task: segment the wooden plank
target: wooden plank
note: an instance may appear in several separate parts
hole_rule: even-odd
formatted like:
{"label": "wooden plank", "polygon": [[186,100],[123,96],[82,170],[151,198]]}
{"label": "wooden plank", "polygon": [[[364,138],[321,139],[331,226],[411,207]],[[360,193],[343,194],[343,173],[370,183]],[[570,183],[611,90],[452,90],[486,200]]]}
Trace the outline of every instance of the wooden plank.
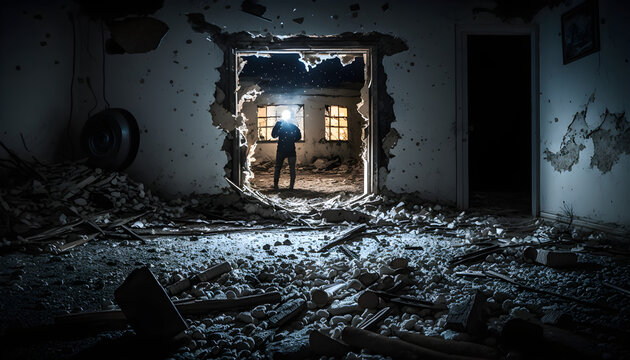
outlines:
{"label": "wooden plank", "polygon": [[373,331],[379,324],[387,318],[391,311],[391,307],[385,307],[376,313],[369,317],[367,317],[356,326],[360,329]]}
{"label": "wooden plank", "polygon": [[370,352],[387,356],[398,359],[419,360],[469,360],[474,358],[456,355],[448,354],[415,345],[397,338],[389,337],[365,330],[354,327],[345,327],[342,331],[342,340],[352,346],[357,348],[369,350]]}
{"label": "wooden plank", "polygon": [[419,333],[400,330],[395,332],[396,336],[405,341],[425,348],[434,350],[449,354],[467,356],[488,359],[493,359],[498,357],[499,353],[497,349],[491,347],[470,342],[444,339],[440,337],[430,337]]}
{"label": "wooden plank", "polygon": [[604,281],[603,285],[610,288],[618,291],[627,296],[630,296],[630,290],[622,288],[612,284],[605,282]]}
{"label": "wooden plank", "polygon": [[148,210],[141,213],[124,218],[122,218],[115,220],[108,224],[107,228],[114,228],[119,227],[119,226],[128,224],[128,223],[137,219],[152,212],[152,210]]}
{"label": "wooden plank", "polygon": [[347,245],[343,244],[339,245],[340,252],[342,252],[352,260],[357,260],[361,257],[359,255],[350,249]]}
{"label": "wooden plank", "polygon": [[142,244],[146,244],[147,242],[147,240],[142,237],[135,232],[130,228],[125,225],[120,225],[120,228],[124,230],[127,233],[133,238],[142,242]]}
{"label": "wooden plank", "polygon": [[67,243],[57,246],[57,248],[60,252],[64,252],[76,247],[84,244],[92,240],[99,234],[95,233],[90,235],[89,235],[84,238]]}
{"label": "wooden plank", "polygon": [[[273,304],[281,302],[281,295],[277,292],[270,292],[259,294],[230,299],[193,300],[185,299],[174,305],[182,315],[200,315],[209,313],[215,311],[231,311],[246,308],[252,308],[259,305],[266,304]],[[118,323],[126,320],[124,313],[119,309],[91,312],[87,312],[68,314],[55,317],[55,323],[65,325],[80,326],[92,324],[97,324]]]}
{"label": "wooden plank", "polygon": [[224,262],[213,266],[205,270],[187,278],[179,281],[166,287],[166,290],[169,295],[172,296],[176,295],[186,290],[191,287],[191,286],[201,282],[206,282],[223,274],[231,271],[231,267],[228,262]]}
{"label": "wooden plank", "polygon": [[349,229],[335,238],[326,245],[319,250],[319,252],[324,252],[331,248],[344,242],[349,240],[358,234],[363,232],[367,228],[367,224],[360,224]]}
{"label": "wooden plank", "polygon": [[80,182],[74,185],[66,194],[63,198],[63,200],[67,200],[78,193],[82,188],[92,183],[100,177],[98,176],[91,175],[86,178]]}
{"label": "wooden plank", "polygon": [[184,315],[199,315],[206,314],[213,311],[231,311],[243,308],[252,308],[259,305],[266,304],[273,304],[281,302],[281,294],[277,292],[267,292],[269,293],[258,294],[232,299],[221,299],[201,300],[185,303],[177,304],[177,309]]}
{"label": "wooden plank", "polygon": [[293,318],[306,309],[306,300],[299,298],[297,299],[289,300],[276,309],[277,313],[273,316],[268,319],[268,323],[270,328],[277,327],[281,326]]}
{"label": "wooden plank", "polygon": [[486,320],[486,298],[478,289],[473,295],[468,298],[465,302],[456,304],[450,308],[446,321],[446,328],[471,334],[483,334],[487,331]]}

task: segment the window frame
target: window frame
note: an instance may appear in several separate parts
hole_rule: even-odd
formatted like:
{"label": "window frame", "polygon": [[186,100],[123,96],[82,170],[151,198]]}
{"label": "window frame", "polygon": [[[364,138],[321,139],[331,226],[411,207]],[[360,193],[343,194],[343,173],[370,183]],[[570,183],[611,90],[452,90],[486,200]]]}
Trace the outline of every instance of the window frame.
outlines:
{"label": "window frame", "polygon": [[[259,139],[259,122],[258,109],[262,107],[266,108],[270,106],[279,107],[285,106],[290,107],[296,106],[302,110],[302,127],[300,127],[298,122],[298,128],[300,128],[302,138],[295,143],[304,143],[306,138],[305,133],[305,115],[304,104],[266,104],[262,105],[258,105],[256,108],[256,143],[277,143],[279,139],[263,140]],[[278,120],[279,116],[276,111],[276,116],[270,117],[265,115],[266,122],[268,125],[268,118],[275,118],[276,120],[272,126],[265,126],[265,128],[273,128]],[[267,115],[267,108],[266,113]]]}
{"label": "window frame", "polygon": [[[350,142],[349,124],[348,107],[339,105],[331,105],[325,105],[324,110],[324,140],[328,142]],[[330,135],[330,128],[335,128],[340,129],[345,128],[346,132],[347,139],[344,140],[340,139],[335,140],[331,139],[329,134],[329,139],[326,139],[326,135],[327,129]],[[339,108],[345,108],[346,116],[340,116],[339,114]],[[346,125],[344,126],[339,126],[339,120],[345,117]],[[336,116],[332,115],[332,106],[337,107],[338,111]],[[337,126],[333,126],[331,121],[333,118],[337,120]],[[339,130],[337,135],[339,138]],[[328,119],[328,125],[326,120]]]}

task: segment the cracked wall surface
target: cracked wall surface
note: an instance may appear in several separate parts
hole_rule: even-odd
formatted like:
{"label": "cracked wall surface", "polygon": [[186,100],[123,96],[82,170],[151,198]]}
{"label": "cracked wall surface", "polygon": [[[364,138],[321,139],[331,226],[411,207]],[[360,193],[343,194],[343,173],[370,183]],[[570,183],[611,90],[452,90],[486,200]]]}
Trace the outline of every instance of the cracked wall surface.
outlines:
{"label": "cracked wall surface", "polygon": [[551,9],[545,7],[533,20],[539,25],[540,77],[540,211],[549,214],[562,214],[563,204],[569,204],[577,217],[592,222],[630,226],[630,164],[630,157],[628,151],[628,120],[624,114],[630,106],[630,34],[627,30],[627,19],[630,15],[630,9],[625,2],[616,0],[600,0],[599,5],[601,50],[563,66],[562,58],[562,40],[559,34],[561,15],[575,5],[559,4]]}
{"label": "cracked wall surface", "polygon": [[622,155],[626,155],[630,154],[630,124],[625,116],[625,112],[617,113],[612,113],[607,110],[601,115],[602,123],[594,130],[589,133],[588,138],[592,139],[594,148],[594,153],[589,164],[591,168],[596,168],[603,173],[611,172],[613,166],[618,163]]}
{"label": "cracked wall surface", "polygon": [[[454,52],[452,44],[455,19],[474,22],[472,9],[479,2],[473,1],[456,4],[390,2],[388,8],[373,2],[361,2],[360,11],[350,11],[347,4],[335,1],[277,1],[264,3],[266,20],[223,1],[184,2],[167,0],[141,14],[137,11],[125,12],[122,17],[149,15],[168,26],[168,31],[155,50],[136,54],[107,54],[103,63],[100,53],[101,38],[100,23],[85,16],[91,30],[84,29],[79,51],[80,59],[76,76],[84,79],[90,77],[99,102],[95,111],[103,109],[102,88],[111,106],[128,109],[138,120],[142,133],[138,156],[127,170],[132,177],[165,194],[200,192],[217,193],[229,188],[224,180],[231,141],[226,130],[219,127],[213,116],[230,116],[214,105],[215,99],[230,96],[217,91],[217,85],[226,82],[220,75],[224,66],[223,41],[228,34],[242,34],[243,38],[273,41],[296,37],[324,37],[337,36],[370,38],[370,34],[379,33],[392,39],[383,43],[379,61],[379,89],[386,89],[379,100],[380,115],[379,132],[383,137],[394,127],[402,136],[391,152],[395,157],[379,155],[388,172],[382,175],[381,185],[396,192],[420,192],[428,198],[453,202],[455,198],[454,153]],[[95,102],[90,90],[84,84],[74,95],[80,111],[74,112],[78,129]],[[51,122],[60,133],[64,130],[66,110]],[[479,20],[497,21],[493,16],[480,15]],[[404,48],[394,51],[386,46],[398,47],[399,42],[406,44]],[[50,113],[51,105],[36,110],[42,113]],[[110,39],[109,29],[105,25],[104,40]],[[24,128],[27,138],[37,132]],[[50,80],[51,86],[61,83],[61,79]],[[37,51],[29,51],[24,56],[38,55]],[[14,64],[2,71],[14,71]],[[104,85],[101,65],[105,65]],[[55,0],[55,7],[66,2]],[[7,132],[6,139],[17,134]]]}
{"label": "cracked wall surface", "polygon": [[[188,2],[167,0],[143,12],[124,12],[123,17],[149,15],[169,27],[157,48],[146,53],[101,55],[102,45],[112,34],[99,20],[80,14],[74,1],[57,0],[48,2],[11,3],[3,13],[2,47],[2,63],[2,140],[25,156],[35,155],[43,159],[59,159],[59,148],[70,142],[65,133],[78,133],[89,112],[102,110],[108,104],[129,110],[138,120],[142,132],[138,156],[128,171],[133,178],[164,194],[201,192],[218,193],[228,188],[225,178],[232,140],[215,118],[229,115],[211,104],[222,104],[228,95],[219,91],[227,79],[220,77],[225,67],[223,42],[230,33],[254,40],[275,41],[294,37],[367,36],[374,32],[404,43],[406,48],[382,57],[379,66],[379,83],[387,91],[379,99],[379,135],[386,138],[392,129],[400,136],[387,154],[381,153],[384,170],[379,172],[380,185],[393,192],[414,192],[429,200],[454,202],[456,197],[456,127],[455,24],[503,24],[501,19],[488,12],[474,12],[476,8],[493,8],[488,1],[419,2],[389,1],[387,8],[376,2],[361,1],[360,10],[350,11],[349,4],[331,0],[266,2],[265,20],[223,0]],[[627,153],[627,119],[621,115],[630,105],[630,34],[627,30],[628,6],[622,0],[600,0],[601,51],[563,66],[559,17],[572,6],[564,3],[543,7],[531,21],[539,27],[540,71],[540,166],[541,210],[557,213],[564,201],[573,204],[577,215],[597,221],[630,224],[629,157]],[[77,30],[77,50],[73,93],[69,89],[72,73],[72,28],[67,12],[74,13]],[[568,137],[567,130],[594,90],[597,96],[582,120],[576,121]],[[518,24],[527,16],[508,16],[494,8],[508,23]],[[583,127],[590,130],[587,139],[572,133]],[[25,151],[20,135],[24,137],[31,153]],[[17,30],[23,34],[19,39],[11,35]],[[555,165],[543,158],[558,159]]]}
{"label": "cracked wall surface", "polygon": [[585,149],[584,142],[588,133],[588,126],[586,122],[586,117],[588,110],[588,105],[594,101],[594,93],[585,105],[583,110],[579,111],[573,115],[573,119],[568,127],[565,135],[563,136],[559,151],[553,153],[548,147],[544,151],[544,159],[551,163],[554,169],[559,172],[566,171],[571,171],[573,167],[579,160],[580,152]]}

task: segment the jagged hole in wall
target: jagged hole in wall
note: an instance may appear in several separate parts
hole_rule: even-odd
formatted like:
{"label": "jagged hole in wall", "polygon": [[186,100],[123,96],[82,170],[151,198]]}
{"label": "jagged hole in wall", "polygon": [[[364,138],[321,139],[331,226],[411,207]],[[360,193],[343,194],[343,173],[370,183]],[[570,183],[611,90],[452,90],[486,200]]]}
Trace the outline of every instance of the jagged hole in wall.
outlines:
{"label": "jagged hole in wall", "polygon": [[[235,129],[252,133],[247,127],[247,120],[242,113],[242,108],[264,94],[264,90],[255,84],[240,86],[232,82],[245,64],[243,60],[235,63],[230,59],[236,49],[266,49],[267,47],[275,49],[290,48],[308,48],[315,43],[320,49],[332,44],[329,48],[344,48],[338,44],[350,44],[354,47],[376,48],[377,57],[370,61],[377,79],[375,83],[377,89],[375,107],[374,111],[378,114],[378,122],[373,125],[377,130],[378,137],[375,142],[378,146],[372,153],[380,166],[379,173],[386,173],[389,159],[392,155],[386,153],[380,144],[386,136],[390,135],[391,125],[395,119],[393,107],[394,101],[387,91],[386,83],[387,79],[382,62],[384,56],[389,56],[409,49],[402,39],[389,35],[377,33],[343,33],[338,35],[321,37],[301,35],[287,36],[275,36],[268,33],[264,35],[246,32],[226,33],[219,27],[206,21],[204,15],[199,13],[187,13],[189,23],[194,31],[210,35],[206,38],[217,45],[224,53],[224,63],[219,67],[220,79],[216,84],[215,99],[209,110],[212,114],[213,124],[226,132],[226,136],[222,149],[227,154],[228,162],[224,168],[227,178],[232,178],[234,165],[246,170],[246,177],[249,170],[248,160],[253,161],[248,150],[255,151],[255,147],[248,148],[247,137],[235,138]],[[349,56],[344,51],[328,52],[322,50],[314,52],[298,54],[303,64],[311,70],[320,66],[322,62],[329,60],[339,61],[350,66],[356,62],[357,55]],[[361,114],[362,127],[366,126],[369,111],[367,82],[366,76],[359,95],[361,99],[355,107],[357,112]],[[240,164],[234,164],[233,157],[236,141],[240,152]],[[363,163],[367,150],[367,145],[361,141],[360,151]],[[379,189],[384,190],[383,183],[378,183]],[[235,88],[238,96],[231,93]],[[359,59],[367,61],[362,54]],[[366,139],[363,133],[361,139]],[[272,53],[264,52],[258,54]]]}

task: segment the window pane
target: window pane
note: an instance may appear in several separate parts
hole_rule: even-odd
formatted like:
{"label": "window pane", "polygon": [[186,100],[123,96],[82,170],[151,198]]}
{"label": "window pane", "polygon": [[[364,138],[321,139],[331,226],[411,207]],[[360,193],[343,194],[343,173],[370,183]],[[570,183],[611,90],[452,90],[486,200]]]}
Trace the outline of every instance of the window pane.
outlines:
{"label": "window pane", "polygon": [[347,115],[347,108],[343,107],[339,107],[339,116],[346,117]]}
{"label": "window pane", "polygon": [[258,117],[266,117],[266,107],[262,106],[264,107],[258,107]]}
{"label": "window pane", "polygon": [[272,129],[271,127],[267,127],[266,130],[266,140],[273,140],[272,135],[271,137]]}
{"label": "window pane", "polygon": [[338,107],[336,106],[331,106],[331,116],[333,117],[337,117],[338,115]]}
{"label": "window pane", "polygon": [[259,128],[258,131],[259,140],[266,140],[265,136],[266,134],[266,130],[263,126],[262,128]]}
{"label": "window pane", "polygon": [[330,119],[329,117],[325,117],[325,126],[328,127],[330,126]]}
{"label": "window pane", "polygon": [[336,118],[331,118],[331,126],[339,126],[338,123],[338,119]]}
{"label": "window pane", "polygon": [[326,140],[330,140],[330,129],[331,128],[327,127],[325,129],[325,138]]}
{"label": "window pane", "polygon": [[266,118],[262,117],[264,118],[259,118],[258,121],[258,127],[261,128],[266,126]]}
{"label": "window pane", "polygon": [[330,135],[330,140],[337,140],[339,139],[338,134],[338,130],[339,128],[332,127],[330,130],[331,131]]}
{"label": "window pane", "polygon": [[348,139],[348,137],[347,128],[340,128],[339,131],[339,140],[347,141]]}
{"label": "window pane", "polygon": [[270,117],[275,117],[276,115],[276,106],[270,105],[268,106],[267,107],[267,116]]}
{"label": "window pane", "polygon": [[325,116],[329,116],[330,114],[330,106],[326,105],[325,108]]}
{"label": "window pane", "polygon": [[342,127],[346,127],[348,126],[347,119],[348,118],[340,118],[339,121],[339,126]]}

